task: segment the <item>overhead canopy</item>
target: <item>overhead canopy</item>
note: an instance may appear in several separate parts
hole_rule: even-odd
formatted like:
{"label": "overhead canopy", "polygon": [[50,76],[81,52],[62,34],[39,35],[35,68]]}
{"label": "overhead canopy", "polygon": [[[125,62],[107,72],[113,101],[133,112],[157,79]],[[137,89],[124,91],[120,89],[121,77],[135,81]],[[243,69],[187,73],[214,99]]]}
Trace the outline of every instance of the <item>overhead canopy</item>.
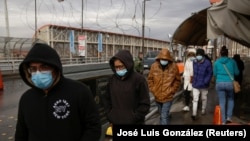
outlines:
{"label": "overhead canopy", "polygon": [[221,0],[221,2],[213,5],[194,14],[183,22],[176,30],[172,38],[172,43],[182,44],[186,46],[191,45],[200,46],[207,45],[209,39],[214,39],[222,35],[223,35],[247,47],[250,47],[250,0]]}
{"label": "overhead canopy", "polygon": [[250,47],[250,1],[248,0],[221,0],[221,3],[220,3],[209,8],[207,12],[207,38],[212,39],[214,39],[221,35],[223,35],[239,43],[248,47]]}
{"label": "overhead canopy", "polygon": [[172,39],[172,43],[181,44],[186,46],[193,45],[200,46],[207,45],[208,42],[207,37],[207,32],[206,28],[207,22],[207,8],[202,10],[199,12],[195,13],[194,12],[192,16],[187,19],[181,24],[180,24],[173,35]]}

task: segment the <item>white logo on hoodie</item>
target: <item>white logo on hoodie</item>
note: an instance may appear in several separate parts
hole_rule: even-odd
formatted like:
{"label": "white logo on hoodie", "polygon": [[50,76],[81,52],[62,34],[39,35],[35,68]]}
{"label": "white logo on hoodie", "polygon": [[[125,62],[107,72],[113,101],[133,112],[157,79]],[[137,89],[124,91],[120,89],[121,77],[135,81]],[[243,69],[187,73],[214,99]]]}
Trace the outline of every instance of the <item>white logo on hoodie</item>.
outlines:
{"label": "white logo on hoodie", "polygon": [[57,100],[54,104],[53,109],[54,107],[55,112],[54,110],[53,114],[57,119],[65,119],[69,116],[70,112],[68,109],[70,107],[69,103],[65,100]]}

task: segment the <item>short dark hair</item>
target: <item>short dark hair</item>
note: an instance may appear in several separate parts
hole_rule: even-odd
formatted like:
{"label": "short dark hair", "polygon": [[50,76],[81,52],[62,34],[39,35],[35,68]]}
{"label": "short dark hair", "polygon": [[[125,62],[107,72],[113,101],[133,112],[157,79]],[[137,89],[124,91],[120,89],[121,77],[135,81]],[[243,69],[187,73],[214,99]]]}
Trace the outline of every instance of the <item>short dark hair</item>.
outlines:
{"label": "short dark hair", "polygon": [[240,54],[234,54],[233,58],[236,60],[240,60]]}
{"label": "short dark hair", "polygon": [[220,51],[220,55],[223,56],[228,56],[228,48],[227,50],[226,46],[222,46]]}
{"label": "short dark hair", "polygon": [[199,55],[204,56],[205,55],[205,51],[203,49],[199,48],[196,50],[196,55]]}

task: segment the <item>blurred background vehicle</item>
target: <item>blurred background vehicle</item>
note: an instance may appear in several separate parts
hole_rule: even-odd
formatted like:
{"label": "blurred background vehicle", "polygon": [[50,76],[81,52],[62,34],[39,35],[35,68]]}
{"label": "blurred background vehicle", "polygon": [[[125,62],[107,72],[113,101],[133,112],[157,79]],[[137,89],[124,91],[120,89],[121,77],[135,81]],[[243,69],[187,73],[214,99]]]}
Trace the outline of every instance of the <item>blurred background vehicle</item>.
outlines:
{"label": "blurred background vehicle", "polygon": [[148,51],[143,60],[144,71],[145,70],[149,70],[152,64],[154,63],[155,59],[159,53],[161,51],[157,50],[153,50],[155,51]]}

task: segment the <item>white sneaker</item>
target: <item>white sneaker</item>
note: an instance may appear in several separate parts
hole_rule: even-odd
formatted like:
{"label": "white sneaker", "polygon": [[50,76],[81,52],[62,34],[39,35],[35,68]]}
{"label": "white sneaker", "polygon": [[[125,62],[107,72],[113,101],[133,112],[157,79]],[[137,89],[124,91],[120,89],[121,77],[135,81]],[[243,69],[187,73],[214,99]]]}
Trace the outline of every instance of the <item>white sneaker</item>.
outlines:
{"label": "white sneaker", "polygon": [[204,110],[202,110],[201,114],[204,115],[206,114],[206,111]]}
{"label": "white sneaker", "polygon": [[189,107],[187,106],[186,105],[183,109],[183,111],[190,111]]}

